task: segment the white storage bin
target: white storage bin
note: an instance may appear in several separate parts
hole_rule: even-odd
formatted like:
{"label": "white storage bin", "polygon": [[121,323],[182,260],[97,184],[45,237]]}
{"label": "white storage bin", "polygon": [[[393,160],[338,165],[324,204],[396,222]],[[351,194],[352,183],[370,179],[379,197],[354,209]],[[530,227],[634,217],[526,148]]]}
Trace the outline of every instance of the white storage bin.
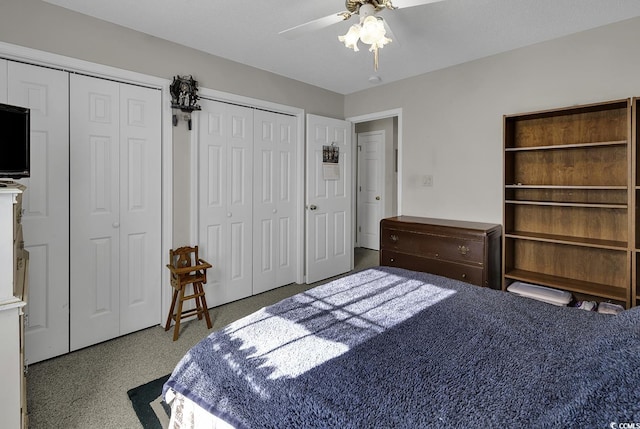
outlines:
{"label": "white storage bin", "polygon": [[517,281],[507,287],[507,291],[515,294],[521,296],[534,299],[554,305],[559,306],[567,306],[571,300],[572,296],[570,292],[555,289],[533,284],[525,283]]}
{"label": "white storage bin", "polygon": [[598,311],[599,313],[608,314],[617,314],[623,311],[624,311],[624,307],[620,305],[607,302],[601,302],[598,307]]}

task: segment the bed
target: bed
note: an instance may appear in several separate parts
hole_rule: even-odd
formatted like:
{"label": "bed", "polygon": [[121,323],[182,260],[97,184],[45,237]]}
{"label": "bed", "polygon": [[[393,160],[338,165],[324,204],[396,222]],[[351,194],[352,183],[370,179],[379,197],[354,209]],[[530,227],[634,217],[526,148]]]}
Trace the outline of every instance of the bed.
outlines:
{"label": "bed", "polygon": [[182,358],[162,390],[166,400],[172,407],[171,428],[317,428],[568,427],[623,427],[625,423],[640,423],[640,307],[611,315],[552,305],[434,275],[388,267],[377,267],[344,277],[293,296],[239,320],[203,339]]}

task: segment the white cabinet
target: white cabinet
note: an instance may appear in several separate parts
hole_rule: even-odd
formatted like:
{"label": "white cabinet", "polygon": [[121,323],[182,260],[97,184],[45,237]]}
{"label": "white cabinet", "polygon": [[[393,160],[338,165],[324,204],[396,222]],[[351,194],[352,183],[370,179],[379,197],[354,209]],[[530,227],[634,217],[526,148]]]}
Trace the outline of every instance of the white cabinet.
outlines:
{"label": "white cabinet", "polygon": [[208,306],[216,306],[284,285],[295,281],[295,268],[298,264],[301,249],[297,248],[297,234],[296,207],[299,207],[296,157],[297,141],[296,118],[289,116],[211,100],[201,100],[202,110],[199,114],[198,147],[198,240],[202,257],[214,266],[209,272],[206,288]]}
{"label": "white cabinet", "polygon": [[160,319],[161,251],[160,234],[160,211],[161,207],[160,182],[160,91],[86,76],[72,75],[70,83],[71,143],[70,219],[71,223],[71,301],[70,348],[74,350],[157,324]]}
{"label": "white cabinet", "polygon": [[3,382],[3,387],[0,391],[0,413],[2,413],[3,427],[12,428],[16,428],[23,427],[21,423],[22,416],[21,409],[21,380],[22,364],[20,360],[20,339],[19,326],[21,306],[25,304],[16,299],[14,302],[0,302],[0,340],[4,344],[0,351],[0,359],[3,363],[0,367],[0,378]]}
{"label": "white cabinet", "polygon": [[26,403],[26,387],[24,375],[24,357],[22,351],[23,338],[21,324],[23,323],[22,308],[25,304],[22,300],[24,284],[24,263],[25,259],[22,255],[21,236],[19,220],[21,211],[20,202],[24,187],[17,185],[0,186],[0,273],[0,335],[0,380],[2,380],[2,389],[0,389],[0,415],[2,415],[2,426],[9,428],[27,428]]}

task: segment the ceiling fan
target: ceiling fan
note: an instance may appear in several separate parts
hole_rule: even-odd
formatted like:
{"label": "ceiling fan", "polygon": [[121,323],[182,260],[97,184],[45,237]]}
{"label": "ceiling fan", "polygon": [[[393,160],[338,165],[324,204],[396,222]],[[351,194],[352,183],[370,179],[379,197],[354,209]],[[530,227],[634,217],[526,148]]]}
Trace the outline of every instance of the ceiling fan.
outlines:
{"label": "ceiling fan", "polygon": [[288,38],[295,38],[312,31],[318,30],[349,19],[354,15],[359,15],[359,23],[352,25],[346,34],[337,38],[348,48],[358,51],[358,42],[361,41],[366,44],[370,45],[369,50],[374,53],[374,69],[378,70],[378,50],[392,41],[393,33],[384,19],[376,14],[385,8],[390,10],[401,9],[437,2],[443,0],[346,0],[345,5],[347,10],[321,18],[290,28],[279,33]]}

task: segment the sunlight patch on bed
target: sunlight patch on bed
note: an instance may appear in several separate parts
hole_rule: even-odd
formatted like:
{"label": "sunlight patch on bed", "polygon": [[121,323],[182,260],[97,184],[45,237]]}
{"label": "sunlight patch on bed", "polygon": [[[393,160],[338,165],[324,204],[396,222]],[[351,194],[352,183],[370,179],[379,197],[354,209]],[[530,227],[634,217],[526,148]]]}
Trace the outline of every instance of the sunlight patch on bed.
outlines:
{"label": "sunlight patch on bed", "polygon": [[243,377],[255,393],[259,395],[263,399],[267,399],[270,397],[266,390],[254,380],[254,377],[248,374],[245,374],[240,363],[236,361],[232,355],[228,353],[223,356],[223,359],[226,361],[230,368],[234,370],[239,377]]}
{"label": "sunlight patch on bed", "polygon": [[246,358],[254,360],[258,363],[258,368],[269,368],[272,372],[267,379],[278,379],[283,377],[294,378],[331,359],[341,355],[350,349],[347,345],[316,336],[303,326],[293,321],[281,317],[275,316],[262,321],[251,329],[242,329],[232,334],[231,338],[241,340],[243,344],[240,350],[251,350],[251,354]]}
{"label": "sunlight patch on bed", "polygon": [[281,310],[275,307],[263,309],[228,326],[225,331],[233,343],[239,342],[238,351],[244,352],[245,357],[257,369],[270,372],[267,378],[273,380],[284,378],[294,378],[320,365],[345,353],[351,349],[416,315],[421,311],[453,295],[456,291],[417,281],[389,275],[374,279],[376,293],[371,293],[371,283],[364,289],[358,284],[332,291],[321,287],[297,296],[301,306],[290,306]]}

